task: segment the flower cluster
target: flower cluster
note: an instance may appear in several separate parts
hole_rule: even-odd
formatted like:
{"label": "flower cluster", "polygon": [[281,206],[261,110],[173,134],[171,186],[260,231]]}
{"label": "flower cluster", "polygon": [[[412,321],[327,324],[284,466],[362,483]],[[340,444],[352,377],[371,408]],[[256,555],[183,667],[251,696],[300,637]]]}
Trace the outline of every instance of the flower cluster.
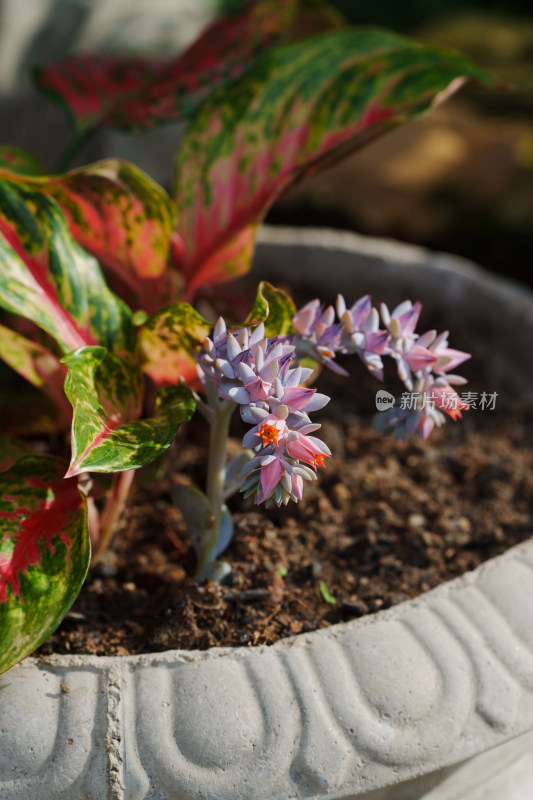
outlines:
{"label": "flower cluster", "polygon": [[230,332],[221,317],[215,325],[212,336],[205,339],[197,356],[199,374],[205,385],[212,413],[238,406],[243,420],[252,427],[244,436],[242,444],[253,451],[252,457],[241,469],[237,480],[245,497],[253,496],[256,502],[279,505],[302,499],[303,481],[315,478],[317,469],[330,454],[328,447],[313,435],[321,426],[311,422],[309,414],[325,406],[329,398],[306,385],[314,371],[299,365],[301,359],[309,355],[337,373],[348,374],[334,359],[338,353],[357,354],[372,374],[383,381],[385,355],[395,361],[399,377],[415,400],[409,405],[394,406],[378,415],[375,426],[402,439],[416,432],[426,439],[434,426],[442,424],[447,413],[455,421],[466,406],[452,386],[466,381],[450,371],[468,358],[469,354],[448,347],[448,332],[437,335],[434,330],[420,335],[415,332],[422,305],[405,301],[390,312],[384,304],[378,313],[367,294],[349,308],[340,294],[335,308],[325,307],[316,299],[300,309],[293,317],[294,335],[266,338],[263,324]]}
{"label": "flower cluster", "polygon": [[242,420],[253,426],[243,438],[243,446],[254,450],[254,455],[241,472],[241,490],[246,497],[254,496],[256,503],[285,504],[291,499],[297,501],[302,498],[303,481],[315,478],[317,469],[330,454],[329,448],[319,439],[312,435],[321,426],[311,422],[308,414],[327,405],[329,398],[302,384],[311,377],[312,370],[298,366],[294,345],[282,337],[265,338],[263,325],[258,325],[254,330],[243,328],[233,333],[227,331],[224,321],[219,319],[214,329],[212,338],[206,338],[197,359],[200,377],[206,382],[212,381],[221,400],[239,405]]}
{"label": "flower cluster", "polygon": [[396,361],[398,374],[404,384],[418,399],[412,408],[392,408],[380,414],[375,422],[380,430],[394,433],[397,438],[404,438],[416,432],[426,439],[435,426],[444,423],[443,411],[454,420],[461,416],[461,410],[467,408],[452,386],[465,384],[465,379],[449,372],[469,358],[471,354],[448,348],[448,331],[437,336],[436,330],[419,335],[415,330],[421,312],[421,304],[404,301],[391,312],[383,303],[379,311],[372,307],[368,294],[348,308],[343,297],[339,294],[336,305],[336,315],[332,306],[323,307],[318,300],[312,301],[297,312],[292,321],[296,332],[295,347],[300,358],[308,354],[338,373],[347,374],[334,360],[337,353],[356,353],[369,370],[378,380],[383,380],[383,356],[388,356]]}

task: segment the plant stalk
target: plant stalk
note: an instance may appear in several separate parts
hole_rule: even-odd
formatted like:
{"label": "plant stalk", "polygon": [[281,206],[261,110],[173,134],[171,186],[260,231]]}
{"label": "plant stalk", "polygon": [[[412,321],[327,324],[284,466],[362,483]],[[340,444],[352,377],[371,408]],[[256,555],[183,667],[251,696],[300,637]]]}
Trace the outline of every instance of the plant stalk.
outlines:
{"label": "plant stalk", "polygon": [[101,515],[99,536],[94,550],[91,562],[91,566],[96,565],[101,559],[107,550],[113,537],[116,527],[118,521],[123,512],[134,480],[135,470],[127,470],[113,475],[110,492],[105,506]]}
{"label": "plant stalk", "polygon": [[211,422],[209,447],[206,495],[210,503],[212,514],[208,522],[203,540],[198,556],[196,576],[200,575],[209,563],[215,560],[221,519],[225,482],[227,442],[231,417],[236,406],[232,401],[219,400],[217,392],[216,384],[212,379],[206,378],[206,389],[208,405],[214,412],[214,416]]}

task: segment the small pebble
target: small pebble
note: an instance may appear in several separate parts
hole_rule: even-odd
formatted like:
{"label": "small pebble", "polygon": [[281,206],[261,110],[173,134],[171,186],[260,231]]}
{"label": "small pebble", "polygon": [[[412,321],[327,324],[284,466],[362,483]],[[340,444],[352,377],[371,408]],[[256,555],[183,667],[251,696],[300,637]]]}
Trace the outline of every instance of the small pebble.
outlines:
{"label": "small pebble", "polygon": [[363,616],[368,613],[368,608],[367,604],[363,601],[359,600],[352,600],[343,602],[342,607],[342,611],[351,616],[360,617],[358,616]]}

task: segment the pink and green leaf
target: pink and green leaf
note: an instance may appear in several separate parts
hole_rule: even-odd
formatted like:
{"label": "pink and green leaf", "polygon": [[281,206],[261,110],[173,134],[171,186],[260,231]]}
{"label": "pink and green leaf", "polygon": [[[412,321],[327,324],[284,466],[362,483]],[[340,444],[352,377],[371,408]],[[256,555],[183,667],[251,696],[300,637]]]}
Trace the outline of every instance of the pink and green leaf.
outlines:
{"label": "pink and green leaf", "polygon": [[139,334],[139,345],[144,371],[158,385],[175,385],[181,377],[193,386],[197,378],[196,362],[194,356],[194,351],[211,331],[212,325],[199,314],[193,307],[186,303],[177,303],[168,306],[155,314],[147,320]]}
{"label": "pink and green leaf", "polygon": [[287,293],[282,290],[278,289],[268,282],[264,281],[259,284],[253,306],[246,321],[246,325],[263,322],[265,327],[265,335],[269,337],[293,334],[294,330],[292,320],[296,312],[295,305]]}
{"label": "pink and green leaf", "polygon": [[44,391],[64,416],[66,427],[70,425],[71,411],[63,390],[63,384],[66,373],[66,369],[52,352],[42,345],[23,336],[17,332],[0,324],[0,358],[34,386]]}
{"label": "pink and green leaf", "polygon": [[22,457],[8,469],[0,473],[0,642],[0,672],[4,671],[36,648],[53,632],[68,610],[79,592],[89,566],[90,552],[85,501],[80,492],[75,479],[63,480],[64,463],[58,459],[43,455]]}
{"label": "pink and green leaf", "polygon": [[257,54],[280,38],[292,22],[299,0],[248,0],[237,10],[219,17],[187,51],[176,58],[164,62],[129,56],[120,57],[72,56],[57,65],[38,69],[35,78],[38,86],[66,106],[78,132],[104,125],[124,130],[150,128],[157,124],[181,119],[192,111],[217,88],[235,80],[249,68]]}
{"label": "pink and green leaf", "polygon": [[[127,284],[143,295],[142,280],[158,278],[166,269],[169,256],[171,238],[175,227],[176,211],[173,201],[161,187],[134,165],[118,159],[107,159],[58,176],[19,177],[18,180],[54,199],[62,209],[74,237],[79,244],[98,259],[105,266],[114,271]],[[18,178],[0,166],[0,177],[14,181]]]}
{"label": "pink and green leaf", "polygon": [[139,468],[149,463],[166,450],[173,440],[180,424],[191,417],[195,407],[193,396],[185,387],[168,387],[156,397],[154,417],[139,419],[142,410],[143,390],[142,376],[132,358],[121,358],[100,347],[86,347],[68,355],[64,360],[68,368],[65,392],[73,407],[72,444],[72,459],[67,476],[72,476],[84,471],[113,472]]}
{"label": "pink and green leaf", "polygon": [[[225,271],[223,250],[243,231],[259,223],[274,200],[304,178],[333,163],[392,128],[426,111],[470,77],[491,84],[493,79],[460,54],[419,44],[393,33],[376,29],[344,29],[264,53],[242,78],[205,101],[191,121],[177,152],[174,192],[178,208],[178,231],[185,244],[181,264],[191,294],[201,283],[232,276],[234,263],[240,259],[234,246]],[[249,264],[249,242],[245,236],[242,248],[243,260]]]}
{"label": "pink and green leaf", "polygon": [[59,63],[46,67],[39,67],[35,70],[34,77],[38,87],[60,103],[67,111],[76,129],[80,131],[97,127],[125,96],[132,96],[157,79],[160,73],[167,65],[166,61],[152,59],[129,55],[119,56],[106,55],[77,54],[69,56]]}
{"label": "pink and green leaf", "polygon": [[59,208],[53,200],[23,183],[0,177],[0,306],[15,314],[26,317],[53,337],[65,352],[87,345],[103,344],[119,352],[132,348],[134,339],[130,310],[108,289],[96,260],[84,251],[74,240]]}
{"label": "pink and green leaf", "polygon": [[44,168],[33,156],[23,149],[9,145],[0,145],[0,169],[6,169],[16,174],[28,176],[40,175],[45,172]]}
{"label": "pink and green leaf", "polygon": [[[185,291],[185,297],[192,300],[199,289],[204,286],[211,286],[237,279],[248,272],[253,258],[257,228],[257,224],[253,224],[241,229],[233,236],[212,252],[207,254],[203,261],[201,252],[197,258],[198,268],[189,274]],[[184,261],[176,261],[177,265],[182,265]],[[187,259],[185,251],[183,251],[183,257]]]}
{"label": "pink and green leaf", "polygon": [[98,258],[103,265],[113,270],[128,284],[133,280],[134,287],[138,287],[138,279],[153,279],[161,276],[167,267],[171,238],[176,222],[176,211],[174,203],[165,191],[148,176],[132,164],[116,159],[109,159],[75,170],[57,178],[49,178],[40,182],[43,190],[56,200],[64,213],[74,237],[83,248]]}

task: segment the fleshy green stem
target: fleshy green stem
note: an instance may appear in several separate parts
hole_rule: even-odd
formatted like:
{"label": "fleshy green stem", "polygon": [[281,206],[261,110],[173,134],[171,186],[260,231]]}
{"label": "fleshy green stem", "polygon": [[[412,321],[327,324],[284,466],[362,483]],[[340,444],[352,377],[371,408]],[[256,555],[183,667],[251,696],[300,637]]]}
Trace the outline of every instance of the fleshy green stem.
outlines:
{"label": "fleshy green stem", "polygon": [[203,540],[198,556],[196,575],[200,575],[209,563],[215,560],[221,521],[222,507],[224,500],[224,491],[226,467],[226,454],[230,420],[236,405],[232,401],[218,400],[216,384],[212,379],[206,378],[206,389],[208,404],[215,414],[211,422],[206,493],[212,510],[212,515],[208,522]]}

